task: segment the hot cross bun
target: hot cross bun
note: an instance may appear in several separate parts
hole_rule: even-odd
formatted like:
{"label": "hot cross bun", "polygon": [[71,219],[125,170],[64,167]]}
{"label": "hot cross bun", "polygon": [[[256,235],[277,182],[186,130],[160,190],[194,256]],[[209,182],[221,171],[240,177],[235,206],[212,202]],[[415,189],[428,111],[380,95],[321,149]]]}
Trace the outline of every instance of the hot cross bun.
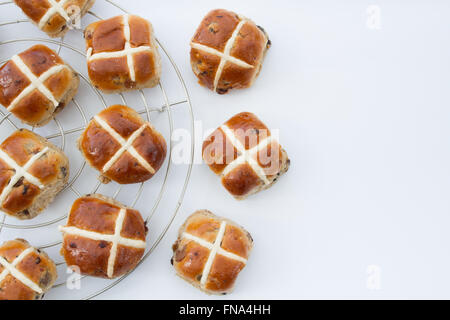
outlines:
{"label": "hot cross bun", "polygon": [[0,246],[0,300],[40,300],[44,295],[54,284],[57,278],[57,273],[56,266],[46,253],[29,245],[27,241],[19,239],[17,240],[9,241]]}
{"label": "hot cross bun", "polygon": [[64,257],[69,267],[77,267],[81,274],[97,277],[112,279],[123,275],[134,269],[140,261],[145,251],[147,230],[143,218],[139,212],[127,207],[112,199],[99,195],[88,195],[75,201],[69,216],[67,225],[60,228],[64,238],[61,253]]}
{"label": "hot cross bun", "polygon": [[101,173],[100,180],[104,183],[108,183],[112,180],[120,184],[133,184],[147,181],[152,178],[164,163],[167,152],[167,145],[162,135],[153,128],[151,124],[143,120],[141,116],[134,110],[128,107],[120,105],[114,105],[95,116],[79,140],[79,148],[89,164]]}
{"label": "hot cross bun", "polygon": [[14,133],[0,145],[0,210],[7,214],[22,220],[31,219],[40,214],[53,200],[60,191],[64,188],[68,181],[69,177],[69,161],[65,154],[58,148],[45,139],[30,131],[23,129]]}
{"label": "hot cross bun", "polygon": [[63,110],[66,105],[71,101],[77,92],[79,84],[79,77],[72,68],[68,65],[53,51],[47,47],[42,45],[37,45],[15,56],[0,68],[0,103],[10,112],[26,124],[37,127],[43,126],[53,119],[54,115]]}
{"label": "hot cross bun", "polygon": [[131,15],[124,15],[93,23],[86,28],[85,35],[87,50],[88,70],[91,81],[95,87],[107,93],[117,93],[125,91],[155,87],[159,82],[161,71],[161,60],[153,33],[153,29],[150,22],[137,16]]}
{"label": "hot cross bun", "polygon": [[95,0],[14,0],[14,1],[30,19],[35,24],[50,37],[54,38],[64,36],[70,28],[71,25],[81,19],[95,3]]}
{"label": "hot cross bun", "polygon": [[199,26],[191,42],[191,63],[193,71],[198,78],[200,84],[220,94],[225,94],[231,89],[238,89],[250,87],[260,72],[265,55],[271,44],[267,34],[263,29],[250,20],[233,12],[221,9],[217,9],[208,13]]}
{"label": "hot cross bun", "polygon": [[184,225],[180,229],[178,238],[176,242],[173,246],[173,253],[172,263],[178,275],[196,287],[210,294],[226,294],[232,291],[236,280],[242,269],[246,266],[248,258],[253,246],[253,240],[249,233],[232,221],[218,217],[208,211],[198,211],[188,218]]}
{"label": "hot cross bun", "polygon": [[254,114],[246,112],[236,115],[210,135],[205,141],[203,145],[203,158],[210,167],[212,171],[221,177],[223,186],[237,199],[241,200],[262,190],[270,188],[278,179],[282,175],[288,171],[290,165],[290,161],[285,150],[280,146],[267,127]]}

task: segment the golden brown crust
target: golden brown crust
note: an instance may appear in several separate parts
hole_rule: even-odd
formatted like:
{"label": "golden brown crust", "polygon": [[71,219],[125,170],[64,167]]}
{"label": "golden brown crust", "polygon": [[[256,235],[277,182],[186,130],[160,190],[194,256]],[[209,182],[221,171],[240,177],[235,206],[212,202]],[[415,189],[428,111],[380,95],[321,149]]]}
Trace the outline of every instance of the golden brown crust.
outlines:
{"label": "golden brown crust", "polygon": [[238,151],[229,139],[225,139],[225,134],[221,128],[220,128],[215,131],[204,141],[203,146],[203,152],[205,160],[208,160],[208,164],[213,172],[217,174],[221,174],[225,169],[227,165],[237,159],[239,155]]}
{"label": "golden brown crust", "polygon": [[[117,152],[120,148],[120,144],[112,138],[100,125],[93,121],[91,121],[87,128],[81,137],[79,141],[79,147],[84,156],[90,165],[100,171],[109,160],[111,156]],[[101,152],[97,152],[96,150],[101,150]]]}
{"label": "golden brown crust", "polygon": [[[93,119],[79,140],[79,148],[90,165],[102,173],[102,180],[113,180],[120,184],[131,184],[143,182],[152,178],[155,175],[145,168],[144,165],[128,152],[121,155],[119,159],[104,173],[104,167],[116,154],[121,148],[121,144],[94,119]],[[145,130],[134,140],[133,146],[136,151],[156,172],[160,169],[165,160],[167,152],[167,146],[165,140],[162,135],[153,128],[149,123],[145,122],[139,114],[131,108],[120,105],[113,105],[96,116],[107,123],[111,128],[125,140],[128,141],[133,134],[146,124]]]}
{"label": "golden brown crust", "polygon": [[257,66],[262,58],[268,45],[268,39],[264,31],[253,23],[245,23],[239,33],[235,43],[230,53],[234,57],[246,62],[247,63],[254,66]]}
{"label": "golden brown crust", "polygon": [[1,81],[0,92],[0,103],[4,106],[9,106],[13,101],[25,88],[31,84],[29,80],[25,75],[21,73],[18,67],[11,61],[9,61],[0,68],[0,77]]}
{"label": "golden brown crust", "polygon": [[0,103],[24,123],[33,126],[42,126],[49,122],[55,113],[60,111],[64,108],[77,92],[79,81],[78,75],[53,51],[47,47],[42,45],[37,45],[17,55],[33,74],[38,78],[47,71],[56,66],[63,65],[66,67],[53,74],[43,82],[44,86],[49,90],[59,105],[55,106],[40,90],[35,89],[13,105],[15,100],[31,83],[30,79],[19,68],[12,60],[9,61],[0,68]]}
{"label": "golden brown crust", "polygon": [[27,172],[40,181],[44,187],[43,189],[29,181],[25,177],[21,177],[14,185],[9,186],[11,178],[14,176],[14,168],[9,165],[6,159],[0,156],[0,194],[5,193],[4,201],[0,205],[1,210],[12,216],[21,219],[31,219],[41,213],[65,185],[69,177],[69,160],[61,150],[33,132],[23,129],[16,132],[9,137],[0,145],[0,149],[19,166],[23,167],[29,162],[31,158],[48,148],[48,150],[28,168]]}
{"label": "golden brown crust", "polygon": [[18,7],[19,6],[23,11],[34,23],[38,23],[45,14],[51,7],[51,4],[46,0],[14,0],[14,1]]}
{"label": "golden brown crust", "polygon": [[[213,294],[225,294],[231,292],[235,282],[240,272],[246,265],[244,261],[248,259],[253,246],[253,241],[249,233],[232,221],[218,217],[208,211],[198,211],[189,217],[180,229],[178,238],[173,247],[173,253],[172,263],[178,275],[195,286],[208,293]],[[210,271],[203,285],[201,281],[210,256],[210,250],[198,242],[185,237],[186,233],[192,236],[196,237],[213,245],[218,235],[223,222],[227,223],[220,248],[236,256],[234,257],[225,256],[219,252],[212,261]]]}
{"label": "golden brown crust", "polygon": [[26,65],[28,65],[31,71],[38,77],[52,67],[64,63],[62,59],[51,49],[43,45],[36,45],[25,51],[19,55],[22,59]]}
{"label": "golden brown crust", "polygon": [[105,21],[98,21],[91,24],[86,28],[85,32],[85,36],[87,48],[92,48],[92,54],[96,54],[102,52],[111,52],[123,50],[125,47],[125,38],[122,24],[123,18],[122,16],[118,16],[109,19]]}
{"label": "golden brown crust", "polygon": [[233,287],[236,280],[239,274],[245,266],[245,264],[239,261],[234,260],[218,255],[214,261],[211,270],[209,278],[207,283],[205,289],[211,292],[219,293],[227,293]]}
{"label": "golden brown crust", "polygon": [[190,282],[200,282],[204,268],[209,256],[210,250],[192,241],[184,239],[179,239],[174,245],[174,254],[172,260],[172,262],[179,276],[186,280]]}
{"label": "golden brown crust", "polygon": [[[41,299],[44,293],[50,290],[57,278],[57,273],[56,266],[53,261],[49,258],[47,254],[37,249],[30,253],[20,262],[14,267],[30,280],[40,287],[43,293],[37,292],[32,289],[10,274],[7,275],[0,283],[0,300],[36,300]],[[20,240],[9,241],[0,246],[0,256],[4,258],[10,265],[22,252],[32,247],[24,240]],[[4,271],[4,267],[0,264],[0,273]]]}
{"label": "golden brown crust", "polygon": [[[66,18],[62,16],[59,12],[56,12],[50,16],[49,16],[47,21],[42,21],[42,25],[40,25],[42,19],[44,19],[47,12],[52,8],[52,4],[47,0],[14,0],[14,1],[30,19],[35,24],[40,27],[42,31],[46,32],[48,36],[53,38],[58,37],[62,37],[69,29],[70,21],[66,21]],[[94,0],[69,0],[64,3],[63,8],[69,17],[75,18],[74,14],[79,14],[79,18],[83,17],[96,1]],[[60,0],[56,0],[56,2],[60,2]]]}
{"label": "golden brown crust", "polygon": [[[242,156],[242,152],[236,148],[236,142],[233,142],[221,127],[205,140],[203,147],[203,158],[214,173],[221,176],[223,185],[232,195],[238,199],[244,199],[250,195],[258,192],[271,186],[277,181],[278,177],[285,173],[289,169],[290,161],[286,153],[274,138],[269,143],[262,145],[265,141],[271,137],[271,133],[267,126],[262,122],[252,113],[244,112],[235,116],[225,123],[224,127],[228,128],[238,142],[245,150],[249,151],[254,164],[259,167],[258,173],[248,160],[236,165],[231,170],[227,170],[229,165],[235,163],[235,160]],[[256,146],[260,149],[255,150]]]}
{"label": "golden brown crust", "polygon": [[119,245],[118,248],[114,274],[114,278],[121,276],[133,270],[138,264],[141,260],[145,250],[143,249],[132,248]]}
{"label": "golden brown crust", "polygon": [[[226,234],[227,236],[223,238],[222,244],[222,248],[228,251],[243,257],[249,257],[252,246],[253,240],[248,232],[241,227],[233,223],[228,223],[226,230]],[[241,239],[245,239],[244,241]]]}
{"label": "golden brown crust", "polygon": [[222,52],[225,48],[226,43],[231,37],[241,19],[238,15],[230,11],[219,9],[211,11],[205,16],[192,40],[194,42],[206,45]]}
{"label": "golden brown crust", "polygon": [[251,86],[257,72],[257,68],[251,68],[239,66],[228,61],[225,65],[217,86],[217,93],[222,94],[226,94],[232,89],[242,89],[247,88]]}
{"label": "golden brown crust", "polygon": [[271,133],[267,126],[253,114],[248,112],[244,112],[236,115],[226,122],[225,125],[232,130],[236,135],[239,140],[244,146],[247,150],[251,149],[255,147],[263,140],[271,135]]}
{"label": "golden brown crust", "polygon": [[213,55],[203,51],[192,48],[190,53],[191,59],[191,66],[195,74],[199,80],[199,84],[204,86],[213,91],[214,91],[214,84],[215,76],[221,60],[219,56]]}
{"label": "golden brown crust", "polygon": [[[263,29],[257,26],[251,21],[233,12],[221,9],[217,9],[208,13],[199,26],[191,42],[191,61],[192,69],[199,79],[199,83],[220,94],[225,94],[231,89],[236,88],[238,89],[250,87],[259,73],[264,57],[265,53],[270,46],[270,42],[267,35]],[[241,63],[236,65],[236,62],[228,61],[224,64],[223,69],[220,66],[221,60],[217,53],[209,52],[203,48],[194,47],[198,44],[226,54],[226,49],[228,41],[232,44],[230,48],[229,55],[233,58],[239,59]],[[235,31],[240,28],[238,33],[233,37]],[[215,82],[217,74],[218,79],[217,86]]]}
{"label": "golden brown crust", "polygon": [[[85,36],[88,53],[88,70],[91,81],[98,89],[108,93],[113,93],[153,87],[159,82],[161,71],[161,63],[155,40],[153,34],[153,29],[150,22],[137,16],[130,15],[128,19],[129,23],[130,35],[129,42],[130,48],[139,48],[148,47],[151,49],[132,54],[132,60],[133,66],[131,70],[128,63],[126,54],[119,57],[110,57],[94,59],[96,54],[109,53],[117,53],[126,49],[127,40],[125,34],[124,16],[115,17],[107,20],[95,22],[87,27],[85,31]],[[134,70],[135,78],[132,79],[131,71]]]}
{"label": "golden brown crust", "polygon": [[65,235],[63,241],[61,253],[69,267],[77,267],[77,271],[79,270],[81,274],[95,277],[108,278],[107,274],[107,270],[109,255],[112,245],[110,243],[88,239],[70,235]]}
{"label": "golden brown crust", "polygon": [[132,109],[128,107],[120,105],[114,105],[97,115],[103,119],[120,135],[125,139],[127,139],[137,130],[142,126],[144,122],[140,116]]}
{"label": "golden brown crust", "polygon": [[253,190],[261,186],[263,183],[258,176],[251,167],[249,164],[244,164],[239,166],[222,178],[222,184],[233,196],[238,197],[243,197],[252,193],[252,189]]}
{"label": "golden brown crust", "polygon": [[[116,258],[114,262],[114,272],[112,277],[108,277],[108,261],[111,253],[112,243],[113,242],[93,239],[78,235],[66,234],[63,230],[64,236],[61,252],[68,266],[75,266],[79,268],[81,274],[103,278],[116,278],[134,269],[141,259],[145,251],[145,248],[139,248],[129,247],[119,244]],[[88,195],[75,201],[71,210],[66,227],[73,227],[84,230],[106,235],[115,235],[116,220],[121,209],[126,209],[125,219],[121,231],[121,236],[128,239],[145,241],[147,232],[144,220],[139,212],[133,209],[126,207],[114,200],[100,195]]]}

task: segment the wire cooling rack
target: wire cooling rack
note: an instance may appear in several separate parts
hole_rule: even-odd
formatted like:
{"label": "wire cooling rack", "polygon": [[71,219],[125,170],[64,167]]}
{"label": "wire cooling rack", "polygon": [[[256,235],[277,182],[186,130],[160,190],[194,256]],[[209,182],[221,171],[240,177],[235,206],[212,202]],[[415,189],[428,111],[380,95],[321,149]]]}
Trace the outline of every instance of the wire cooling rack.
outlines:
{"label": "wire cooling rack", "polygon": [[[47,296],[58,295],[57,290],[66,290],[67,267],[58,252],[62,242],[53,240],[42,243],[43,239],[54,238],[62,239],[56,226],[64,224],[73,201],[84,194],[99,193],[109,196],[141,211],[149,228],[148,248],[138,267],[152,254],[166,234],[179,210],[186,192],[192,170],[194,155],[194,120],[191,101],[185,83],[177,66],[160,41],[156,39],[163,61],[163,71],[162,80],[156,88],[112,96],[103,94],[91,85],[86,70],[86,57],[82,35],[82,30],[71,30],[72,40],[67,36],[58,40],[47,39],[26,19],[5,20],[4,7],[15,11],[17,15],[21,14],[19,8],[9,8],[14,6],[12,1],[0,1],[0,65],[4,64],[11,56],[37,43],[43,44],[53,48],[79,73],[81,82],[78,94],[70,105],[47,126],[43,128],[30,128],[64,150],[71,162],[71,177],[69,183],[57,199],[47,210],[34,220],[21,222],[0,212],[0,241],[5,241],[20,237],[28,240],[32,235],[35,240],[31,244],[45,250],[57,264],[59,277],[57,283]],[[76,149],[75,141],[87,125],[91,117],[113,103],[121,103],[132,107],[143,106],[136,110],[164,134],[169,145],[166,163],[155,178],[146,183],[135,186],[120,186],[116,184],[102,185],[97,178],[99,174],[89,167]],[[189,162],[182,168],[175,168],[172,159],[174,147],[172,138],[179,119],[183,120],[181,127],[185,126],[190,135],[189,146]],[[75,292],[83,299],[92,299],[111,289],[130,275],[130,273],[116,280],[104,280],[81,277],[82,289]],[[26,127],[10,114],[0,110],[0,141],[16,130]],[[113,10],[117,14],[129,13],[111,0],[103,0],[96,3],[95,10]],[[15,34],[14,29],[20,24],[23,31],[22,25],[27,23],[26,29],[33,35],[29,37],[8,39],[9,34]],[[100,14],[89,11],[83,20],[84,25],[103,18]],[[174,92],[175,99],[169,99],[169,90]],[[166,199],[168,187],[171,191],[171,196]],[[156,107],[152,107],[149,100],[155,101]],[[178,190],[174,198],[173,190]],[[122,195],[128,202],[121,200]],[[164,116],[168,122],[163,121]]]}

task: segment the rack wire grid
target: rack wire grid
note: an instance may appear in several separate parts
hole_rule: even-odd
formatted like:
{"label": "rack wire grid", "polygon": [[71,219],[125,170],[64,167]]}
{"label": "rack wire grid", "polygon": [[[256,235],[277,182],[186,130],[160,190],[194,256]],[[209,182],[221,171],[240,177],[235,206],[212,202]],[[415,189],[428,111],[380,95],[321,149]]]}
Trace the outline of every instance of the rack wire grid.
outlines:
{"label": "rack wire grid", "polygon": [[[19,221],[0,212],[0,242],[17,238],[27,239],[33,245],[46,251],[57,264],[59,277],[56,285],[47,293],[47,298],[61,297],[57,290],[68,290],[66,286],[70,271],[58,252],[62,241],[55,241],[54,237],[63,238],[57,229],[59,224],[64,224],[73,201],[84,194],[100,193],[109,196],[141,211],[149,229],[148,248],[138,267],[151,255],[163,239],[173,222],[180,208],[185,195],[191,174],[194,158],[194,119],[190,97],[179,69],[160,41],[156,39],[163,61],[163,73],[161,81],[156,88],[115,95],[105,95],[92,86],[87,76],[86,59],[82,29],[71,31],[69,35],[58,40],[46,39],[39,30],[26,19],[1,21],[8,16],[21,15],[20,9],[13,6],[13,1],[0,1],[0,16],[0,67],[13,55],[24,50],[34,44],[39,43],[52,47],[67,62],[76,70],[80,77],[80,88],[77,96],[53,122],[43,128],[29,128],[59,146],[69,157],[71,164],[71,177],[67,186],[47,210],[31,221]],[[130,106],[143,106],[135,109],[155,125],[166,138],[169,150],[166,162],[157,175],[149,182],[133,186],[120,186],[114,183],[103,185],[98,181],[98,173],[89,167],[78,151],[75,144],[78,137],[85,128],[92,116],[116,102]],[[81,276],[82,289],[70,292],[70,298],[92,299],[112,288],[129,276],[131,272],[115,280],[103,280]],[[172,137],[176,127],[185,128],[190,135],[189,145],[190,147],[189,162],[182,166],[174,166],[172,159],[174,147]],[[129,13],[111,0],[97,1],[93,8],[82,20],[83,25],[119,14]],[[24,127],[13,115],[0,110],[0,137],[5,138],[14,131]],[[22,38],[7,39],[12,34],[16,34],[15,28],[20,24],[28,24],[27,31],[33,36]],[[169,99],[168,91],[173,91],[176,98]],[[105,11],[102,15],[95,13],[93,9]],[[10,9],[12,15],[8,14],[6,8]],[[170,198],[166,191],[170,188]],[[167,122],[161,118],[167,117]],[[174,209],[167,209],[174,205]]]}

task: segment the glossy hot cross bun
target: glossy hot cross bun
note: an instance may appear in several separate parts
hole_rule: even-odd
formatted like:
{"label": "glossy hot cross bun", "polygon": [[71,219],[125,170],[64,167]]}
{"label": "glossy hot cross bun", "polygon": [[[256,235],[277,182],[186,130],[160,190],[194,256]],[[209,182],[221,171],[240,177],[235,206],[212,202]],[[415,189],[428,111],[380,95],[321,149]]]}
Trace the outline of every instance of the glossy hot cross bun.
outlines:
{"label": "glossy hot cross bun", "polygon": [[3,142],[0,146],[0,209],[5,213],[16,218],[25,220],[34,218],[42,212],[53,200],[60,191],[64,188],[68,181],[69,177],[69,161],[65,154],[58,148],[42,137],[30,131],[23,129],[14,133]]}
{"label": "glossy hot cross bun", "polygon": [[282,175],[288,171],[290,165],[290,161],[286,152],[279,144],[268,128],[254,114],[245,112],[237,115],[232,118],[210,135],[205,141],[203,145],[203,158],[213,172],[220,176],[224,187],[236,198],[241,200],[262,190],[270,188],[278,179]]}
{"label": "glossy hot cross bun", "polygon": [[232,221],[218,217],[208,211],[205,210],[197,212],[190,216],[180,230],[178,239],[173,246],[173,253],[172,263],[178,275],[196,287],[210,294],[226,294],[232,291],[236,280],[242,269],[246,266],[248,258],[253,246],[253,240],[249,233]]}
{"label": "glossy hot cross bun", "polygon": [[146,246],[146,235],[147,231],[144,220],[138,211],[127,207],[110,198],[99,195],[88,195],[75,201],[69,216],[67,225],[60,228],[63,235],[63,246],[61,252],[69,267],[77,267],[82,274],[91,276],[111,279],[122,276],[135,268],[144,254]]}
{"label": "glossy hot cross bun", "polygon": [[191,63],[193,71],[199,79],[199,83],[220,94],[225,94],[231,89],[240,89],[250,87],[260,72],[265,54],[270,47],[271,43],[265,31],[250,20],[233,12],[221,9],[217,9],[208,13],[199,26],[191,42]]}
{"label": "glossy hot cross bun", "polygon": [[43,45],[37,45],[19,54],[14,56],[0,68],[0,103],[10,112],[20,119],[23,123],[36,127],[43,126],[52,120],[55,114],[63,110],[67,104],[71,101],[77,92],[79,84],[79,79],[78,74],[57,55],[54,51]]}
{"label": "glossy hot cross bun", "polygon": [[92,84],[97,88],[107,93],[117,93],[125,91],[155,87],[159,82],[161,71],[161,60],[153,33],[153,29],[151,23],[144,19],[134,15],[124,15],[93,23],[86,28],[85,35],[87,50],[88,71]]}
{"label": "glossy hot cross bun", "polygon": [[128,107],[120,105],[114,105],[96,115],[78,141],[79,148],[89,164],[101,173],[100,181],[107,183],[112,180],[120,184],[133,184],[147,181],[152,178],[164,163],[167,152],[167,145],[162,135],[147,122],[134,110]]}
{"label": "glossy hot cross bun", "polygon": [[30,19],[35,24],[50,37],[54,38],[64,36],[67,32],[72,24],[83,17],[94,4],[96,0],[14,0],[14,1]]}
{"label": "glossy hot cross bun", "polygon": [[0,300],[40,300],[43,296],[54,284],[57,278],[57,273],[56,266],[46,253],[29,245],[27,241],[19,239],[17,240],[9,241],[0,246]]}

